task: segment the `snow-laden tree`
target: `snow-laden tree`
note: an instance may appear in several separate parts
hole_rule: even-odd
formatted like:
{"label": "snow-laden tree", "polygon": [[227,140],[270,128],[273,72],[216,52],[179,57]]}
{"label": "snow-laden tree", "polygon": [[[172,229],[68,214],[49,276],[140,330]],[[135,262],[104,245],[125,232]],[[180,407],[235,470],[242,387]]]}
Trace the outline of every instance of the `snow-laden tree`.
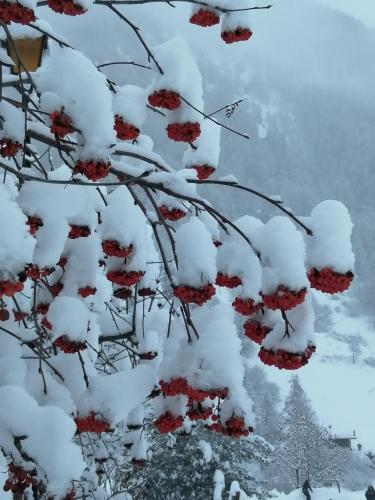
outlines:
{"label": "snow-laden tree", "polygon": [[[117,492],[121,474],[125,474],[130,462],[136,467],[147,458],[148,440],[144,424],[151,421],[162,435],[182,427],[185,419],[205,421],[208,429],[232,438],[246,437],[253,432],[254,417],[251,399],[244,387],[244,366],[234,314],[245,315],[245,336],[261,345],[258,358],[264,363],[283,369],[296,369],[306,364],[315,350],[311,287],[331,294],[347,290],[353,277],[354,260],[350,240],[352,225],[348,211],[339,201],[323,201],[301,220],[275,199],[238,183],[234,177],[207,179],[219,169],[220,129],[248,140],[249,136],[220,122],[220,110],[205,110],[201,73],[186,39],[178,38],[151,47],[141,26],[135,25],[121,4],[132,4],[137,10],[150,0],[5,0],[0,2],[1,50],[0,134],[2,181],[0,188],[0,446],[9,466],[9,478],[3,487],[21,498],[32,487],[34,498],[72,498],[76,496],[105,498]],[[71,47],[43,18],[46,8],[67,16],[83,16],[90,10],[98,16],[105,8],[131,32],[140,45],[128,46],[129,59],[100,64],[89,59],[81,46]],[[224,44],[250,40],[253,10],[269,7],[249,6],[245,0],[190,1],[192,8],[190,22],[205,28],[219,23]],[[200,185],[257,196],[274,207],[278,214],[266,222],[247,215],[234,222],[201,196]],[[168,165],[162,146],[155,152],[152,137],[144,133],[149,115],[156,115],[165,131],[165,140],[187,145],[180,164]],[[114,64],[144,71],[149,83],[143,88],[128,83],[121,86],[105,76],[106,68]],[[233,304],[220,303],[216,287],[233,288]],[[31,61],[34,46],[42,47],[48,45],[40,67]],[[145,60],[131,60],[139,47],[144,51]],[[96,32],[91,41],[100,45],[100,37]],[[232,107],[222,102],[230,115]]]}
{"label": "snow-laden tree", "polygon": [[333,440],[329,430],[319,424],[310,403],[301,386],[297,377],[292,377],[290,390],[279,425],[279,431],[275,438],[275,459],[276,467],[281,471],[280,475],[291,489],[300,487],[305,479],[309,479],[313,485],[321,486],[328,482],[339,481],[345,469],[346,462],[350,459],[349,452],[337,446]]}
{"label": "snow-laden tree", "polygon": [[238,481],[244,491],[248,494],[260,499],[268,498],[264,478],[261,471],[261,465],[269,463],[273,449],[261,436],[254,436],[234,441],[228,437],[223,437],[213,434],[201,425],[176,433],[175,437],[154,435],[150,448],[152,452],[151,458],[138,473],[140,485],[137,493],[142,498],[158,500],[162,498],[175,499],[204,499],[215,498],[215,490],[220,488],[215,485],[218,479],[214,472],[218,469],[223,473],[224,482],[221,492],[221,497],[216,493],[217,498],[226,498],[229,494],[232,481]]}

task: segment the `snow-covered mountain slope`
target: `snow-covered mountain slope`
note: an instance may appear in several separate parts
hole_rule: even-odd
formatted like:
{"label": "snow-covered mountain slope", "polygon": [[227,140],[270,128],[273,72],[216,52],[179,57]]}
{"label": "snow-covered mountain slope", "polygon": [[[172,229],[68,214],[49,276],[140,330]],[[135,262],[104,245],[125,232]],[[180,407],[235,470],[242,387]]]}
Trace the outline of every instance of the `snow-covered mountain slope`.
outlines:
{"label": "snow-covered mountain slope", "polygon": [[[300,381],[312,403],[314,409],[323,424],[327,426],[332,425],[332,434],[351,436],[355,430],[357,438],[353,443],[354,448],[359,442],[366,449],[375,449],[374,419],[375,411],[375,330],[372,318],[364,315],[354,316],[349,312],[355,310],[356,302],[348,296],[335,298],[317,292],[315,296],[323,320],[318,321],[317,350],[308,365],[297,371]],[[289,378],[296,372],[280,371],[271,367],[265,367],[267,378],[279,386],[282,396],[287,395]]]}

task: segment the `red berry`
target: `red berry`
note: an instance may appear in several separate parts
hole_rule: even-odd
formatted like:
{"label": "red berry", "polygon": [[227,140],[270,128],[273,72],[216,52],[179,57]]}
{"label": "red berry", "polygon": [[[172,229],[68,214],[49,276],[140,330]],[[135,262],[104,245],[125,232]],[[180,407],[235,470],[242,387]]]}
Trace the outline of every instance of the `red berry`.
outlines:
{"label": "red berry", "polygon": [[136,284],[141,279],[145,272],[141,271],[109,271],[107,274],[107,279],[112,282],[118,285],[128,287]]}
{"label": "red berry", "polygon": [[169,138],[177,142],[192,142],[196,140],[200,135],[201,131],[199,123],[195,122],[187,122],[183,123],[172,123],[167,126],[167,133]]}
{"label": "red berry", "polygon": [[55,111],[50,114],[51,124],[50,128],[51,132],[61,138],[63,138],[68,134],[75,132],[73,127],[72,122],[69,116],[65,114],[63,110]]}
{"label": "red berry", "polygon": [[309,271],[307,275],[311,285],[311,287],[326,293],[333,294],[343,292],[348,289],[354,276],[351,270],[344,274],[336,272],[331,268],[324,268],[319,270],[314,268]]}
{"label": "red berry", "polygon": [[139,356],[140,360],[151,360],[158,356],[158,353],[156,352],[143,352],[145,353],[140,353]]}
{"label": "red berry", "polygon": [[237,296],[232,304],[232,305],[236,311],[237,312],[244,315],[249,316],[257,312],[261,309],[262,305],[262,303],[258,302],[260,303],[255,304],[253,299],[251,298],[243,299],[238,297]]}
{"label": "red berry", "polygon": [[74,16],[82,14],[86,11],[81,5],[75,3],[71,0],[47,0],[47,4],[49,8],[58,13],[65,14],[65,15]]}
{"label": "red berry", "polygon": [[[28,24],[36,20],[33,10],[26,7],[22,5],[17,2],[9,3],[5,1],[0,1],[0,20],[6,24],[10,24],[10,22],[13,22],[21,24]],[[12,156],[16,153],[9,155],[8,154],[4,155],[1,153],[3,157],[4,156]],[[9,139],[5,139],[5,141],[10,141]]]}
{"label": "red berry", "polygon": [[86,161],[78,160],[73,170],[73,174],[81,174],[86,176],[90,180],[95,182],[107,176],[109,172],[111,164],[109,161],[101,160],[88,160]]}
{"label": "red berry", "polygon": [[41,219],[35,216],[29,216],[26,223],[29,227],[29,231],[31,235],[35,235],[35,234],[39,228],[43,226],[43,223]]}
{"label": "red berry", "polygon": [[165,433],[173,432],[178,428],[182,427],[183,423],[183,417],[179,416],[175,417],[170,412],[166,412],[166,413],[160,416],[155,420],[154,424],[160,433],[167,434]]}
{"label": "red berry", "polygon": [[9,319],[10,315],[7,309],[4,308],[0,310],[0,321],[7,321]]}
{"label": "red berry", "polygon": [[98,289],[88,286],[80,288],[78,290],[79,295],[85,298],[91,295],[95,295],[97,290]]}
{"label": "red berry", "polygon": [[170,208],[162,204],[159,208],[160,214],[165,220],[176,221],[186,216],[186,212],[180,209],[176,208]]}
{"label": "red berry", "polygon": [[181,101],[179,94],[171,90],[161,89],[162,90],[155,91],[148,97],[148,101],[151,106],[156,107],[164,108],[170,110],[174,110],[180,107]]}
{"label": "red berry", "polygon": [[213,10],[205,8],[201,8],[201,9],[194,13],[190,18],[189,22],[196,25],[203,27],[210,27],[219,23],[220,19],[219,15]]}
{"label": "red berry", "polygon": [[104,240],[102,243],[102,248],[104,253],[109,256],[125,258],[129,257],[132,254],[133,250],[133,245],[130,244],[129,246],[125,247],[121,246],[119,242],[116,240]]}
{"label": "red berry", "polygon": [[114,129],[116,132],[118,139],[123,140],[136,140],[140,134],[140,130],[138,128],[131,124],[123,121],[123,118],[119,115],[115,115],[115,120]]}
{"label": "red berry", "polygon": [[209,177],[214,173],[216,169],[213,167],[209,165],[203,164],[199,165],[194,165],[188,168],[190,168],[195,169],[199,180],[205,180]]}
{"label": "red berry", "polygon": [[253,33],[252,33],[251,29],[238,27],[233,31],[225,31],[221,33],[221,37],[224,41],[225,43],[230,44],[235,42],[244,41],[250,39]]}
{"label": "red berry", "polygon": [[68,235],[68,238],[72,239],[76,239],[82,237],[86,237],[90,236],[91,232],[91,229],[87,226],[70,225],[70,231]]}
{"label": "red berry", "polygon": [[173,291],[175,297],[179,298],[179,299],[188,303],[194,303],[200,306],[209,300],[215,295],[216,291],[214,287],[210,282],[200,288],[196,288],[185,285],[180,285],[175,287]]}
{"label": "red berry", "polygon": [[132,295],[132,290],[128,288],[120,288],[114,291],[114,295],[116,298],[124,300],[129,299]]}
{"label": "red berry", "polygon": [[263,325],[258,321],[248,319],[243,325],[244,330],[247,337],[260,345],[271,330],[268,326]]}
{"label": "red berry", "polygon": [[[19,150],[21,150],[23,146],[19,143],[8,138],[2,138],[4,139],[0,139],[0,153],[3,158],[15,156]],[[5,22],[1,15],[1,5],[3,4],[7,4],[7,2],[0,2],[0,19],[4,21]],[[11,4],[14,5],[19,5],[17,4]],[[8,24],[10,23],[5,23]]]}
{"label": "red berry", "polygon": [[216,279],[215,284],[222,287],[233,288],[240,286],[242,283],[241,278],[237,276],[232,276],[222,273],[218,272],[217,275]]}
{"label": "red berry", "polygon": [[304,301],[307,292],[306,288],[302,288],[301,290],[297,291],[290,290],[283,285],[279,285],[277,289],[274,293],[269,294],[265,294],[261,293],[262,299],[264,304],[268,309],[275,310],[279,309],[285,311],[293,308],[300,304]]}
{"label": "red berry", "polygon": [[66,336],[64,335],[58,338],[53,342],[54,346],[58,347],[65,353],[69,353],[69,354],[78,352],[83,350],[87,348],[86,343],[72,341]]}
{"label": "red berry", "polygon": [[290,352],[280,349],[276,351],[277,352],[263,348],[262,346],[258,354],[258,356],[263,363],[270,366],[275,366],[279,369],[293,370],[298,369],[307,364],[310,358],[317,348],[313,345],[309,345],[304,352],[300,353],[294,353]]}

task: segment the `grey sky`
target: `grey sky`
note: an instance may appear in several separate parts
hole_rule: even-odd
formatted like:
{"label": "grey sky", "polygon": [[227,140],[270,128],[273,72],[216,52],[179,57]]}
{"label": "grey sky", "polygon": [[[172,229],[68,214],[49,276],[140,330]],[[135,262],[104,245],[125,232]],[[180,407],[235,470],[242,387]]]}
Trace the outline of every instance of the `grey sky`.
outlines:
{"label": "grey sky", "polygon": [[375,0],[319,0],[320,2],[333,8],[344,12],[349,14],[358,19],[367,26],[375,29]]}

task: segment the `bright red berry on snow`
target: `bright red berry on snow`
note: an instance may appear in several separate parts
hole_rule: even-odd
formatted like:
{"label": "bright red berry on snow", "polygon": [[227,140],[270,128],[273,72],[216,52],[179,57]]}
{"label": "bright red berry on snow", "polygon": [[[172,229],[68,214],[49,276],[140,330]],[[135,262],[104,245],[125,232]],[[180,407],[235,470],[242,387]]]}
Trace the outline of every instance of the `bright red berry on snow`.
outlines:
{"label": "bright red berry on snow", "polygon": [[[15,156],[17,152],[21,150],[23,146],[19,143],[18,142],[8,138],[2,138],[4,139],[0,139],[0,153],[3,158]],[[1,1],[0,3],[0,20],[1,18]]]}
{"label": "bright red berry on snow", "polygon": [[62,110],[56,111],[50,114],[51,123],[50,127],[50,131],[54,134],[63,139],[67,134],[74,132],[73,124],[69,116]]}
{"label": "bright red berry on snow", "polygon": [[279,309],[285,311],[293,308],[300,304],[304,301],[307,292],[306,288],[302,288],[301,290],[297,291],[290,290],[283,285],[279,285],[279,286],[275,292],[271,294],[261,294],[264,306],[271,310],[275,310]]}
{"label": "bright red berry on snow", "polygon": [[73,174],[81,174],[85,176],[90,180],[95,182],[107,176],[109,172],[111,164],[109,161],[99,160],[90,160],[86,161],[78,160],[73,170]]}
{"label": "bright red berry on snow", "polygon": [[130,244],[129,246],[125,247],[121,246],[119,242],[116,240],[104,240],[102,243],[102,248],[104,253],[109,256],[126,258],[130,256],[133,251],[133,245]]}
{"label": "bright red berry on snow", "polygon": [[160,214],[165,220],[174,221],[180,220],[182,218],[186,216],[186,212],[180,209],[176,208],[170,208],[162,204],[159,208]]}
{"label": "bright red berry on snow", "polygon": [[82,14],[86,11],[80,4],[75,3],[71,0],[47,0],[47,4],[49,8],[58,13],[65,14],[65,15],[74,16]]}
{"label": "bright red berry on snow", "polygon": [[149,104],[153,107],[158,107],[167,109],[171,111],[176,109],[180,107],[181,103],[180,95],[176,92],[170,90],[163,89],[155,91],[148,97]]}
{"label": "bright red berry on snow", "polygon": [[249,316],[259,311],[262,307],[262,303],[255,303],[253,299],[251,298],[243,299],[238,297],[237,296],[232,304],[233,308],[234,306],[235,311],[239,313],[244,315]]}
{"label": "bright red berry on snow", "polygon": [[241,278],[235,275],[234,276],[230,276],[230,275],[218,272],[216,277],[215,284],[218,286],[230,288],[234,288],[240,286],[242,283]]}
{"label": "bright red berry on snow", "polygon": [[213,10],[205,8],[201,8],[201,9],[194,13],[190,18],[189,22],[196,25],[203,27],[210,27],[214,25],[219,24],[220,18],[218,14]]}
{"label": "bright red berry on snow", "polygon": [[243,325],[244,331],[246,336],[253,341],[259,344],[261,344],[265,338],[271,330],[270,328],[262,324],[258,321],[249,319]]}
{"label": "bright red berry on snow", "polygon": [[130,123],[124,122],[123,118],[119,115],[115,115],[115,120],[114,129],[116,132],[118,139],[123,140],[136,140],[140,134],[140,130],[136,127]]}
{"label": "bright red berry on snow", "polygon": [[201,131],[199,123],[195,122],[186,122],[184,123],[172,123],[167,126],[167,133],[169,138],[177,142],[194,142],[200,135]]}
{"label": "bright red berry on snow", "polygon": [[251,29],[238,27],[233,31],[225,31],[221,33],[221,37],[224,41],[225,43],[229,44],[242,41],[246,41],[250,39],[253,33],[252,33]]}
{"label": "bright red berry on snow", "polygon": [[17,2],[11,3],[4,1],[0,1],[0,20],[7,24],[11,22],[17,23],[25,25],[30,23],[36,20],[35,15],[33,10],[26,7]]}
{"label": "bright red berry on snow", "polygon": [[216,291],[214,286],[210,282],[200,288],[196,288],[185,285],[180,285],[175,287],[173,291],[174,296],[185,302],[190,303],[194,303],[200,306],[209,300],[215,295]]}
{"label": "bright red berry on snow", "polygon": [[308,278],[312,287],[325,293],[333,294],[343,292],[348,289],[354,277],[353,273],[349,270],[346,274],[336,272],[330,268],[324,268],[320,270],[313,268],[308,273]]}
{"label": "bright red berry on snow", "polygon": [[107,279],[112,282],[116,284],[121,286],[128,287],[136,284],[141,279],[144,274],[144,271],[109,271],[107,274]]}

